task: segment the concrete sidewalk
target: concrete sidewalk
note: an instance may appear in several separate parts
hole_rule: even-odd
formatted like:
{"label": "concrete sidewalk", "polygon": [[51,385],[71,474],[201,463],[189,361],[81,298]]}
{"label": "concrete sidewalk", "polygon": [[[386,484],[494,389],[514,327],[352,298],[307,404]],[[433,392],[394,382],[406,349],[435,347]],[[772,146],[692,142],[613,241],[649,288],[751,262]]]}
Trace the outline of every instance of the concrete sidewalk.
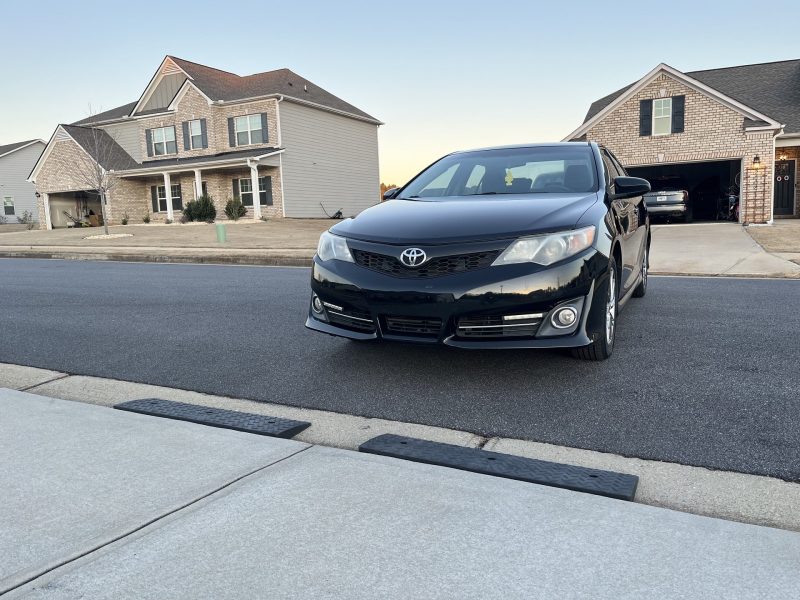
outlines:
{"label": "concrete sidewalk", "polygon": [[381,598],[410,597],[417,598],[788,598],[797,592],[800,534],[719,520],[504,479],[121,412],[101,407],[0,389],[0,455],[10,457],[0,475],[0,589],[13,598]]}

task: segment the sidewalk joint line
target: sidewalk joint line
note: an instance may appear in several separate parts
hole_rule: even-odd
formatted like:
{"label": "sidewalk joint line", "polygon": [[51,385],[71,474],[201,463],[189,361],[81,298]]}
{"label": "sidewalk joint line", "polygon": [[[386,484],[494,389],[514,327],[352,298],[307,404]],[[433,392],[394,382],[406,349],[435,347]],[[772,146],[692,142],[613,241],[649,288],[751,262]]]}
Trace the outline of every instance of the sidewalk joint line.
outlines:
{"label": "sidewalk joint line", "polygon": [[235,478],[224,484],[186,503],[168,511],[105,542],[99,544],[80,553],[67,558],[56,564],[30,577],[14,586],[0,592],[0,596],[7,594],[41,578],[54,571],[82,559],[111,545],[124,540],[129,537],[160,521],[178,513],[228,488],[247,478],[296,456],[315,446],[308,443],[308,445],[286,456],[282,457]]}
{"label": "sidewalk joint line", "polygon": [[25,392],[46,384],[70,377],[72,375],[68,373],[63,373],[58,376],[45,381],[21,388],[17,391]]}

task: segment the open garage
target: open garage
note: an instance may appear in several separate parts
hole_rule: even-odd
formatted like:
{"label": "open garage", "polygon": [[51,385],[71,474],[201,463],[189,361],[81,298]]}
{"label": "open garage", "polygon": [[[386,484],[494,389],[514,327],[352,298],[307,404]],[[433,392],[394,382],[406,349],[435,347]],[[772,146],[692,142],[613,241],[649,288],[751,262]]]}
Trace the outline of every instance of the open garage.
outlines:
{"label": "open garage", "polygon": [[665,164],[631,167],[627,169],[630,175],[647,179],[655,191],[667,189],[679,189],[688,191],[687,221],[704,221],[727,220],[728,198],[730,194],[739,195],[741,160],[722,160],[718,161]]}

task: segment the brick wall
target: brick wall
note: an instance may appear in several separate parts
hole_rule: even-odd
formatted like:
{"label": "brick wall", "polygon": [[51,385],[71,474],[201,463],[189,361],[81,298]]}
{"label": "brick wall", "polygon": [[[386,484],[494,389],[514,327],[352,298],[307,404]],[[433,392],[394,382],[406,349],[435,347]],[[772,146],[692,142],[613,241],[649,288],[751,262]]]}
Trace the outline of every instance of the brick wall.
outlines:
{"label": "brick wall", "polygon": [[[740,217],[743,222],[761,223],[770,218],[772,197],[773,132],[745,132],[742,115],[702,93],[696,91],[668,75],[662,74],[592,127],[587,134],[587,139],[606,145],[627,166],[655,165],[660,164],[729,159],[742,160],[743,167],[741,197],[747,200],[741,203]],[[684,132],[662,136],[639,136],[639,109],[641,100],[675,96],[686,95]],[[759,156],[764,177],[752,169],[754,156]]]}
{"label": "brick wall", "polygon": [[[193,88],[190,87],[178,104],[174,114],[156,116],[139,120],[142,155],[144,160],[166,158],[200,156],[236,150],[229,145],[227,118],[237,116],[267,113],[269,139],[267,143],[238,148],[248,148],[278,146],[277,100],[270,99],[227,106],[209,105],[207,100]],[[176,131],[177,155],[171,155],[155,157],[147,157],[145,129],[174,126]],[[184,150],[182,127],[183,121],[205,118],[207,123],[208,149]]]}

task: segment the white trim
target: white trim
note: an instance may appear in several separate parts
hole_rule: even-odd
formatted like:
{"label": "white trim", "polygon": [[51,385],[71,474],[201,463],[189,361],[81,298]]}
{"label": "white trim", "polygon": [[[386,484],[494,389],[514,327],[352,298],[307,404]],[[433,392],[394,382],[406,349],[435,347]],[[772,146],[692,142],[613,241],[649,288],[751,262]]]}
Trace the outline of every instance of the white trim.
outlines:
{"label": "white trim", "polygon": [[279,175],[281,187],[281,193],[282,213],[283,217],[286,217],[286,203],[283,178],[282,153],[279,156]]}
{"label": "white trim", "polygon": [[[171,75],[181,71],[188,79],[192,78],[172,60],[170,56],[165,56],[156,72],[151,79],[139,100],[129,114],[129,116],[133,116],[145,106],[154,92],[163,77],[168,74]],[[164,73],[164,67],[168,62],[177,70],[172,70],[168,73]]]}
{"label": "white trim", "polygon": [[[207,102],[211,106],[213,102],[189,77],[181,86],[173,99],[166,108],[167,111],[175,111],[190,87],[194,88]],[[151,116],[150,114],[145,116]]]}
{"label": "white trim", "polygon": [[567,141],[583,136],[594,125],[656,79],[660,74],[666,74],[691,88],[708,96],[751,119],[764,121],[770,124],[770,129],[782,129],[782,125],[773,119],[743,104],[675,69],[664,63],[661,63],[635,83],[627,90],[562,140]]}
{"label": "white trim", "polygon": [[247,98],[224,101],[213,101],[213,104],[219,106],[226,106],[259,102],[268,99],[278,99],[290,101],[328,112],[370,123],[380,126],[386,124],[378,120],[358,115],[309,101],[279,93],[271,93],[269,94]]}
{"label": "white trim", "polygon": [[43,143],[46,147],[47,143],[40,139],[36,139],[29,142],[23,145],[6,152],[4,154],[0,154],[0,158],[2,158],[20,150],[27,148],[36,143]]}
{"label": "white trim", "polygon": [[784,147],[793,147],[800,146],[800,134],[793,134],[788,136],[782,135],[776,137],[775,143],[777,148]]}

